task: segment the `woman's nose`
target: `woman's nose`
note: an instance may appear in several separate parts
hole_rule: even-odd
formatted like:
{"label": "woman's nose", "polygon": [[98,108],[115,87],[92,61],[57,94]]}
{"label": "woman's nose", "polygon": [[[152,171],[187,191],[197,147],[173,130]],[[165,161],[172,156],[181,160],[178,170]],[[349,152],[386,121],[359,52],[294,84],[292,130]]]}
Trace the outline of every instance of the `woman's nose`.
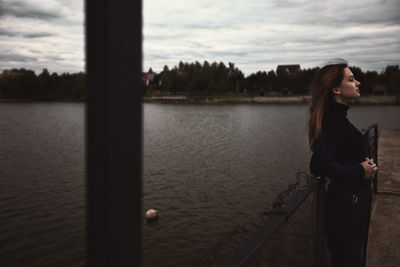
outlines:
{"label": "woman's nose", "polygon": [[362,84],[360,82],[356,80],[356,85],[359,86]]}

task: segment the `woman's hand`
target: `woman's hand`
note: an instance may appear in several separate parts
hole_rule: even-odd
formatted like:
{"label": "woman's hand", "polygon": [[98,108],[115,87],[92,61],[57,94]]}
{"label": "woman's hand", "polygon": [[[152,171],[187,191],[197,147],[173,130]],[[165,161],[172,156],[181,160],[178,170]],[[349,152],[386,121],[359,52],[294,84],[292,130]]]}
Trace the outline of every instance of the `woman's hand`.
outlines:
{"label": "woman's hand", "polygon": [[363,166],[365,174],[364,178],[367,179],[372,179],[378,168],[377,168],[375,163],[374,163],[373,159],[365,158],[367,159],[363,162],[361,162],[362,167]]}

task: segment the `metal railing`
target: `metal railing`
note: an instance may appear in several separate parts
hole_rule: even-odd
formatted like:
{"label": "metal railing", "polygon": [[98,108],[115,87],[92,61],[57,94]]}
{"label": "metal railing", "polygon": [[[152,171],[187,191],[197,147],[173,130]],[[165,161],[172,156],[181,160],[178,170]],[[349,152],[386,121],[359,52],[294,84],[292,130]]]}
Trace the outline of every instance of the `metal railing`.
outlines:
{"label": "metal railing", "polygon": [[[365,130],[363,130],[364,145],[366,154],[368,157],[374,159],[374,161],[378,166],[378,126],[377,124],[373,124],[370,126]],[[375,194],[377,194],[378,186],[377,179],[378,181],[378,173],[375,173],[374,177],[372,180],[373,190]]]}
{"label": "metal railing", "polygon": [[[280,193],[272,206],[272,211],[267,212],[268,218],[265,222],[234,254],[227,262],[225,266],[312,266],[326,266],[328,258],[324,230],[325,179],[306,175],[306,183],[302,186],[295,186],[298,182],[293,185],[289,185],[288,190]],[[363,132],[364,143],[367,156],[377,162],[378,160],[378,129],[377,124],[373,124]],[[372,181],[375,194],[377,190],[377,174]]]}

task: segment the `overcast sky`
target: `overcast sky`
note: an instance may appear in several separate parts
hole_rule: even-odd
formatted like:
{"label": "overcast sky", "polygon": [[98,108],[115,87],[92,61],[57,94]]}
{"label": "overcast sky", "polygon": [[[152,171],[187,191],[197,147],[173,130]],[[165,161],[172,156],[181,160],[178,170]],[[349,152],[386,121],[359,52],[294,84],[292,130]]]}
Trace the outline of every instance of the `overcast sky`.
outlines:
{"label": "overcast sky", "polygon": [[[365,0],[327,1],[295,0],[291,1],[279,0],[175,0],[171,1],[159,0],[143,0],[144,40],[143,46],[144,54],[143,66],[146,71],[151,66],[157,73],[166,65],[173,67],[181,60],[185,62],[222,61],[227,64],[232,62],[247,75],[260,70],[275,70],[278,64],[300,64],[302,68],[314,67],[322,64],[331,58],[340,57],[347,59],[351,65],[360,66],[364,71],[370,70],[382,71],[388,65],[400,65],[400,0]],[[84,70],[84,21],[82,0],[0,0],[0,71],[4,69],[25,67],[39,72],[44,68],[48,68],[50,72],[76,72]]]}

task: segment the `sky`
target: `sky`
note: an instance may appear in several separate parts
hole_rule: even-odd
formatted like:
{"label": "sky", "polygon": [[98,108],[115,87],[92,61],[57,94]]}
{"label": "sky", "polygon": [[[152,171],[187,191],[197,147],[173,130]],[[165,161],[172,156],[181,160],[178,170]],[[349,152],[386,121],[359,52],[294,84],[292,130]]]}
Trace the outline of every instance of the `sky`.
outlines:
{"label": "sky", "polygon": [[[260,71],[275,70],[278,64],[300,64],[301,68],[310,68],[322,65],[332,58],[344,58],[353,66],[361,67],[363,71],[372,70],[383,71],[387,65],[400,65],[400,0],[327,0],[323,1],[305,0],[176,0],[172,1],[158,0],[143,0],[143,70],[151,68],[158,73],[166,64],[171,68],[181,61],[189,63],[199,61],[233,63],[247,75]],[[11,68],[28,68],[40,73],[43,68],[47,68],[50,72],[77,72],[85,70],[84,39],[84,0],[0,0],[0,71]]]}

